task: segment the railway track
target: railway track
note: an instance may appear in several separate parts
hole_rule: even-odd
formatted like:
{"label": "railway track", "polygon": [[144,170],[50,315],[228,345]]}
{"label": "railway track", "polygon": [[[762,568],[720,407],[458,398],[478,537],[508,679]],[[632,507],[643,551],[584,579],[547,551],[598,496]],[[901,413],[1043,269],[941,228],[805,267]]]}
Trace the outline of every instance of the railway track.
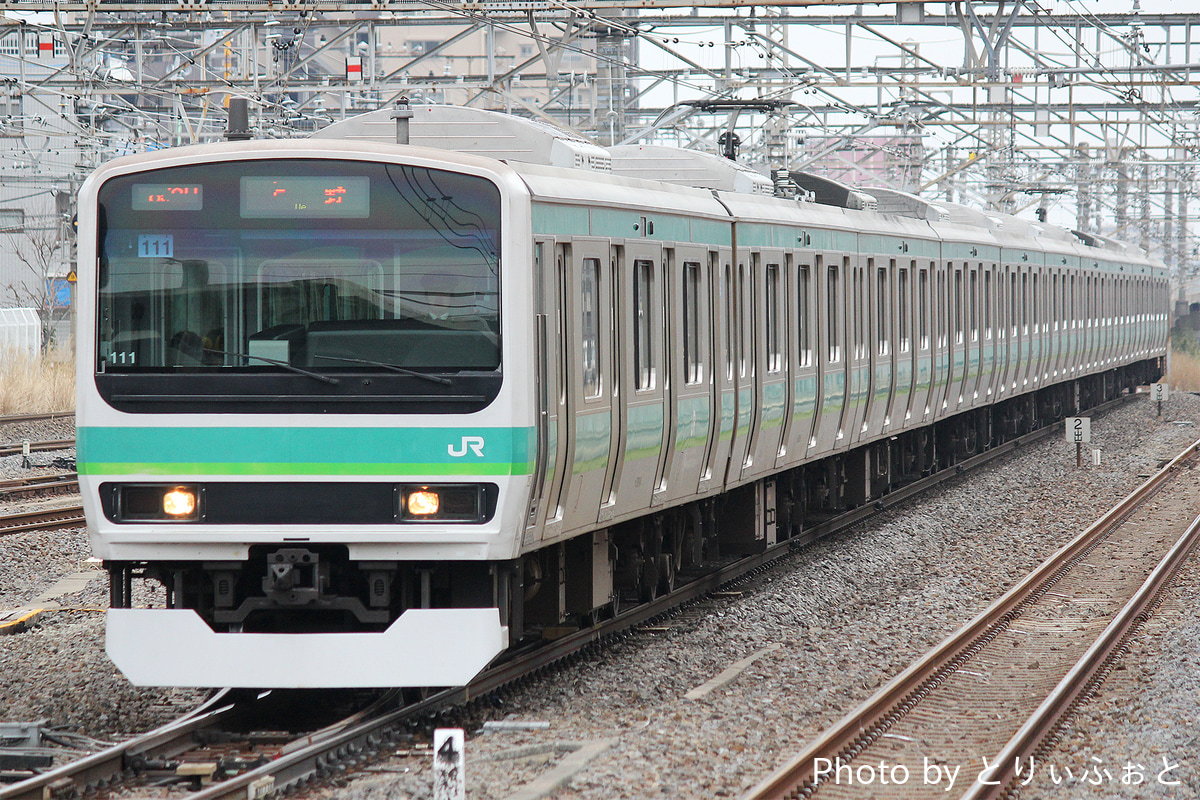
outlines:
{"label": "railway track", "polygon": [[1147,618],[1161,592],[1200,540],[1200,491],[1194,479],[1200,445],[1198,440],[983,612],[843,718],[745,796],[744,800],[776,798],[907,797],[934,792],[972,800],[1007,797],[1018,782],[1031,778],[1034,766],[1074,707],[1092,692],[1137,627]]}
{"label": "railway track", "polygon": [[37,494],[65,491],[78,491],[78,477],[76,472],[58,472],[54,473],[4,480],[0,480],[0,501]]}
{"label": "railway track", "polygon": [[33,530],[48,530],[62,528],[83,526],[85,522],[84,511],[82,505],[66,506],[0,515],[0,535],[12,534]]}
{"label": "railway track", "polygon": [[380,692],[346,716],[326,726],[296,734],[286,732],[280,725],[291,725],[297,715],[297,706],[313,720],[330,714],[309,706],[305,693],[272,692],[255,695],[221,690],[198,708],[165,725],[16,784],[0,789],[2,800],[41,800],[45,798],[79,796],[102,788],[131,787],[151,781],[164,785],[175,782],[199,784],[225,779],[314,746],[363,721],[378,716],[394,704],[395,692]]}
{"label": "railway track", "polygon": [[[67,449],[75,446],[75,439],[66,439],[62,440],[55,440],[33,441],[29,442],[29,452],[40,452]],[[0,456],[22,455],[25,446],[23,442],[0,444]]]}
{"label": "railway track", "polygon": [[65,419],[74,417],[75,412],[71,409],[66,411],[5,415],[0,415],[0,425],[20,423],[24,422],[51,421],[59,419]]}
{"label": "railway track", "polygon": [[[673,593],[630,609],[612,619],[525,651],[517,652],[481,673],[467,686],[442,690],[413,705],[379,704],[372,711],[314,733],[300,735],[281,745],[274,741],[275,754],[255,767],[246,759],[229,761],[233,768],[205,774],[215,782],[188,796],[186,800],[216,800],[220,798],[259,798],[369,761],[372,753],[387,749],[405,729],[405,723],[425,718],[432,713],[484,697],[596,645],[650,624],[663,623],[726,590],[808,541],[861,522],[863,518],[927,488],[1061,430],[1060,423],[1014,440],[889,496],[875,506],[858,509],[807,531],[803,537],[783,542],[765,552],[729,564],[679,586]],[[208,734],[191,732],[202,724],[193,716],[121,745],[122,749],[105,757],[98,754],[0,790],[0,800],[23,800],[68,794],[122,780],[122,773],[152,770],[159,777],[204,772],[213,761],[213,753],[183,756],[190,746],[185,739],[210,741],[224,723],[213,722]],[[172,731],[182,737],[168,744],[165,737]],[[1096,409],[1093,414],[1124,401],[1117,400]]]}

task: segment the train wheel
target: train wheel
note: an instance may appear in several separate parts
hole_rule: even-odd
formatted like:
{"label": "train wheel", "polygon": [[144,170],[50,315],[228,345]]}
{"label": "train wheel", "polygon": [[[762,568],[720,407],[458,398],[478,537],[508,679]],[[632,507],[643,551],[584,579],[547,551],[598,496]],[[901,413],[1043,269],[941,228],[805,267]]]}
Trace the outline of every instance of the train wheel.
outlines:
{"label": "train wheel", "polygon": [[660,580],[660,560],[663,556],[657,557],[652,556],[644,559],[642,563],[639,585],[639,601],[644,602],[649,602],[657,597]]}
{"label": "train wheel", "polygon": [[431,690],[427,687],[406,687],[401,690],[401,705],[412,705],[427,699],[431,694]]}
{"label": "train wheel", "polygon": [[659,569],[658,594],[663,595],[668,594],[673,591],[675,587],[676,571],[674,561],[671,555],[667,554],[662,554],[657,557],[659,564]]}

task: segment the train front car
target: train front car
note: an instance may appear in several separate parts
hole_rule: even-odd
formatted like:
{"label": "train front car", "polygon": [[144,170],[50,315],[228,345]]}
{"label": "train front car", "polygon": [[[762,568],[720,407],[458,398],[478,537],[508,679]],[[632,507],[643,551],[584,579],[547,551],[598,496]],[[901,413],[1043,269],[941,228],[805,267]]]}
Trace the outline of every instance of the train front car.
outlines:
{"label": "train front car", "polygon": [[233,143],[184,148],[114,161],[96,172],[81,190],[78,340],[78,461],[92,544],[112,578],[106,650],[132,682],[143,685],[275,687],[440,686],[464,684],[508,645],[507,601],[514,584],[533,440],[530,364],[530,263],[528,230],[529,200],[523,184],[499,162],[423,149],[309,141]]}

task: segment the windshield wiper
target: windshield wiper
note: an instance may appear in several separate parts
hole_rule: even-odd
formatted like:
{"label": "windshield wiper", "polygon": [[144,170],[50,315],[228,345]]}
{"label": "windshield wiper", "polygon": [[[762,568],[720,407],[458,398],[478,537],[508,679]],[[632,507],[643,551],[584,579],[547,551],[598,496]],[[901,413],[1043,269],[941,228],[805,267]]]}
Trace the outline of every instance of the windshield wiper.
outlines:
{"label": "windshield wiper", "polygon": [[204,348],[202,352],[226,356],[231,356],[252,359],[283,368],[288,371],[308,377],[332,385],[340,384],[339,379],[294,366],[285,361],[244,353],[220,350],[211,348]]}
{"label": "windshield wiper", "polygon": [[387,369],[403,375],[415,377],[443,385],[452,385],[453,381],[448,378],[419,371],[384,362],[364,359],[315,354],[312,358],[363,364]]}

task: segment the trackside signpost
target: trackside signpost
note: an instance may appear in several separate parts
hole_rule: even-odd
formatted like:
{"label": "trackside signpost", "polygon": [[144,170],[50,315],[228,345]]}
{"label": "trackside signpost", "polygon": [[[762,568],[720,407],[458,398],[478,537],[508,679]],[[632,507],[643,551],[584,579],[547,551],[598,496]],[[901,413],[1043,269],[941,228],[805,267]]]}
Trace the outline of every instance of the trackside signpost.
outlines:
{"label": "trackside signpost", "polygon": [[465,800],[465,756],[464,751],[465,735],[463,729],[435,729],[433,743],[433,800]]}
{"label": "trackside signpost", "polygon": [[1156,401],[1157,407],[1157,417],[1162,418],[1162,408],[1163,404],[1168,398],[1168,386],[1165,382],[1151,383],[1151,396]]}
{"label": "trackside signpost", "polygon": [[1083,444],[1090,443],[1090,417],[1068,417],[1065,421],[1065,435],[1066,441],[1076,443],[1077,468],[1082,468],[1082,452]]}

